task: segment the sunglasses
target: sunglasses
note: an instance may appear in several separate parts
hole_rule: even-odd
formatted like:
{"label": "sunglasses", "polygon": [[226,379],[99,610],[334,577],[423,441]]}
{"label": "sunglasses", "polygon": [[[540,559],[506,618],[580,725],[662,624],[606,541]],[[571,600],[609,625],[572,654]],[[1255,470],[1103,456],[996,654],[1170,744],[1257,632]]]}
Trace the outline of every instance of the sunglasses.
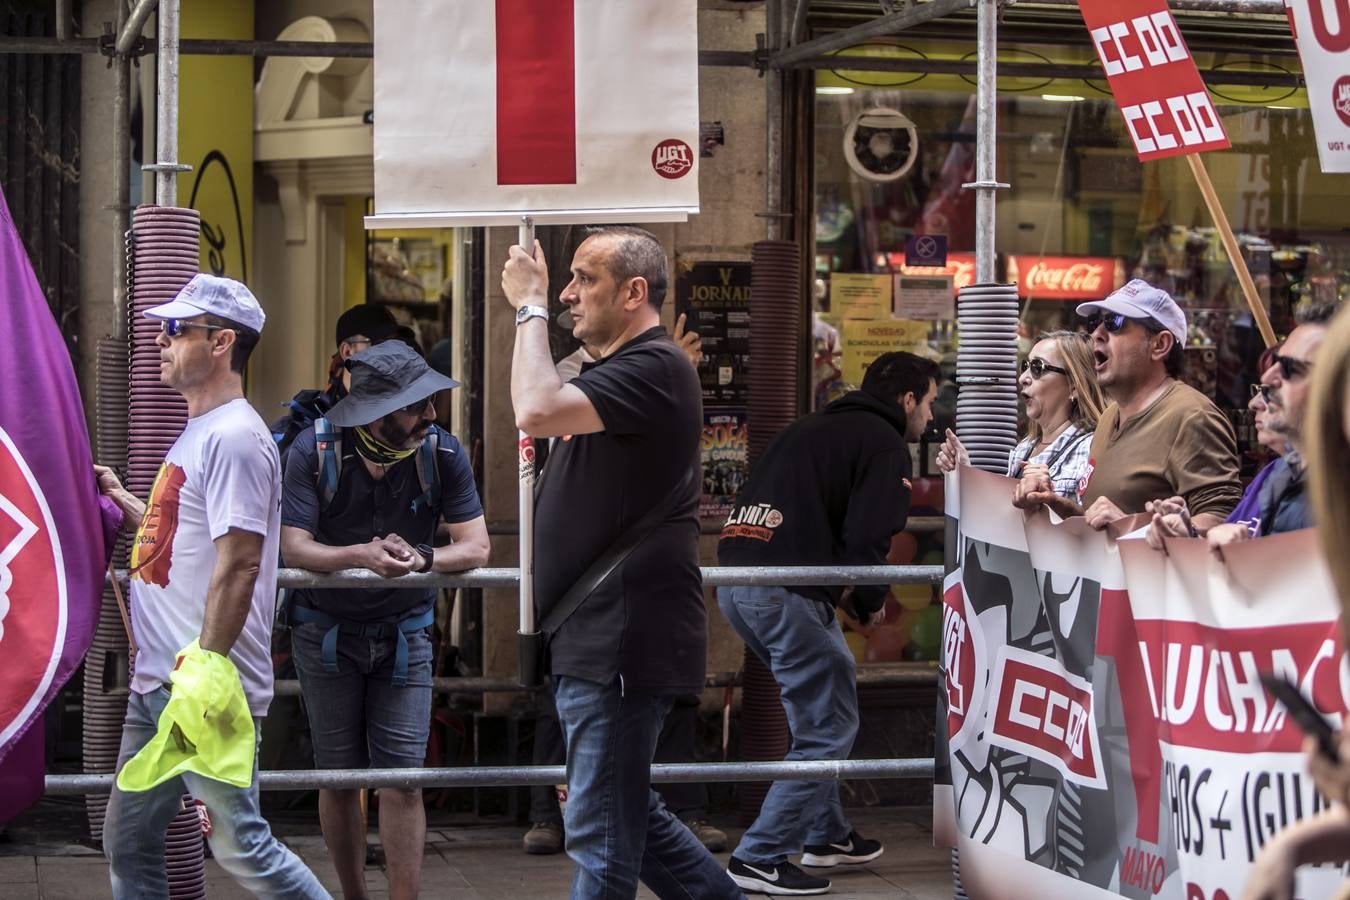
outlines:
{"label": "sunglasses", "polygon": [[205,329],[209,331],[222,330],[231,330],[221,326],[202,323],[189,322],[174,318],[161,319],[161,327],[162,333],[171,338],[175,338],[183,334],[184,330],[191,328]]}
{"label": "sunglasses", "polygon": [[1272,386],[1264,384],[1252,384],[1250,387],[1250,395],[1253,400],[1259,395],[1264,403],[1268,404],[1271,398]]}
{"label": "sunglasses", "polygon": [[433,400],[434,394],[404,407],[400,411],[409,415],[418,415],[426,408],[427,404]]}
{"label": "sunglasses", "polygon": [[1123,314],[1115,313],[1105,313],[1097,312],[1087,317],[1086,326],[1088,333],[1095,332],[1098,326],[1104,326],[1107,332],[1116,333],[1123,329],[1129,318]]}
{"label": "sunglasses", "polygon": [[1065,369],[1052,365],[1037,357],[1033,357],[1022,361],[1020,371],[1023,372],[1030,370],[1033,378],[1038,380],[1047,372],[1052,372],[1060,374],[1067,377],[1069,373]]}
{"label": "sunglasses", "polygon": [[1274,360],[1279,366],[1282,380],[1291,380],[1307,376],[1311,369],[1311,363],[1308,361],[1281,355],[1275,355]]}

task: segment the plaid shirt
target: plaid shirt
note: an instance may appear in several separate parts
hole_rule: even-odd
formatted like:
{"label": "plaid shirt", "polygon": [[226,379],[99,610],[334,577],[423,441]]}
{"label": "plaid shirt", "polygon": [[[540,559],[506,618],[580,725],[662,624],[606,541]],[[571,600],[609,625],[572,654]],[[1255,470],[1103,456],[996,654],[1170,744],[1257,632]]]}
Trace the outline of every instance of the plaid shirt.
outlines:
{"label": "plaid shirt", "polygon": [[[1051,445],[1032,458],[1030,462],[1048,464],[1054,492],[1060,496],[1077,500],[1079,482],[1088,468],[1091,455],[1092,433],[1083,431],[1071,424]],[[1031,437],[1026,437],[1010,452],[1007,476],[1018,477],[1023,463],[1033,448],[1034,442]]]}

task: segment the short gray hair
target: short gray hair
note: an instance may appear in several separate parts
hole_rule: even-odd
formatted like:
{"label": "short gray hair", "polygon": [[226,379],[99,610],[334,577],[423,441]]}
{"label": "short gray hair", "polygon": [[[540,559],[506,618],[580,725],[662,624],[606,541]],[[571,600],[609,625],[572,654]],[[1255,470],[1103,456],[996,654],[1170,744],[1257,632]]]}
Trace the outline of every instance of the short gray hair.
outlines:
{"label": "short gray hair", "polygon": [[647,282],[650,305],[659,312],[668,288],[667,264],[665,252],[657,238],[647,230],[635,226],[616,225],[587,228],[587,238],[613,238],[613,248],[608,261],[609,272],[618,281],[640,276]]}

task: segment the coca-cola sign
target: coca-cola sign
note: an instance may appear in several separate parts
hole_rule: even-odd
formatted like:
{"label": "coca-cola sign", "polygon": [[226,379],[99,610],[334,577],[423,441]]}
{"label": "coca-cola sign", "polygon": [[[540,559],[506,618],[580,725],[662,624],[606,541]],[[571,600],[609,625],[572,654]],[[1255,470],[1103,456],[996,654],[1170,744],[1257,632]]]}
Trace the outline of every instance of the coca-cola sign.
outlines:
{"label": "coca-cola sign", "polygon": [[1012,255],[1007,259],[1007,279],[1018,284],[1019,297],[1060,300],[1083,300],[1100,299],[1124,282],[1123,265],[1115,258],[1069,257],[1041,257]]}

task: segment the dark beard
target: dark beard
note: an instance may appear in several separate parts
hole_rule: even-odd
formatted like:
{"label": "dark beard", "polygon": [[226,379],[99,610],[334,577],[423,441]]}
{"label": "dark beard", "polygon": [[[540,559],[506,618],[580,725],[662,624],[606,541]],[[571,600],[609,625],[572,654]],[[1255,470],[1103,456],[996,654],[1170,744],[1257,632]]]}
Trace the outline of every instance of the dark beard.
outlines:
{"label": "dark beard", "polygon": [[430,420],[420,419],[410,427],[406,429],[399,424],[394,413],[383,417],[379,423],[379,432],[376,436],[389,446],[398,449],[406,449],[414,446],[422,440],[431,424]]}

